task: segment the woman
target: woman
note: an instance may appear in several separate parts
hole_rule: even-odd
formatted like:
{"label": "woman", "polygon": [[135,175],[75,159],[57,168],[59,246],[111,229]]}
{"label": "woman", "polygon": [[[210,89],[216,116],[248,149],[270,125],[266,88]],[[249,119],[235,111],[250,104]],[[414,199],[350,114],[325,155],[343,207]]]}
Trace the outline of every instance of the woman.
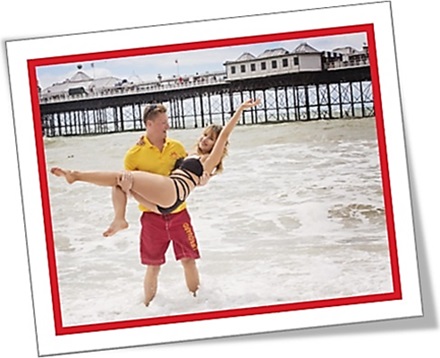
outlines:
{"label": "woman", "polygon": [[[79,181],[86,182],[102,186],[119,186],[126,194],[131,193],[135,199],[143,205],[147,204],[149,208],[153,208],[158,212],[163,214],[171,212],[185,200],[198,184],[205,173],[213,174],[220,169],[229,136],[239,120],[243,111],[259,104],[259,100],[254,101],[250,99],[242,103],[231,118],[217,136],[211,135],[203,135],[198,144],[198,156],[190,156],[183,159],[171,173],[169,177],[147,172],[136,171],[112,172],[87,172],[67,170],[56,167],[51,168],[51,173],[57,176],[64,177],[69,184]],[[111,232],[113,233],[128,226],[123,218],[115,218],[114,222],[119,220],[119,225]]]}
{"label": "woman", "polygon": [[[190,159],[194,156],[202,161],[211,153],[215,142],[223,128],[221,125],[212,124],[205,128],[201,136],[195,146],[195,154],[190,157],[184,158],[180,158],[176,163],[173,170],[179,168],[185,159]],[[121,180],[118,185],[124,192],[130,192],[140,204],[157,213],[168,213],[173,211],[180,203],[176,204],[174,207],[166,208],[160,208],[153,203],[148,201],[138,193],[133,192],[131,189],[133,177],[130,172],[126,171],[122,174]],[[196,185],[201,186],[206,184],[211,176],[221,173],[223,170],[223,160],[227,153],[227,148],[228,142],[226,141],[223,151],[222,158],[211,173],[204,171],[202,176]],[[144,136],[142,136],[135,145],[145,145]],[[178,177],[177,181],[181,181]]]}

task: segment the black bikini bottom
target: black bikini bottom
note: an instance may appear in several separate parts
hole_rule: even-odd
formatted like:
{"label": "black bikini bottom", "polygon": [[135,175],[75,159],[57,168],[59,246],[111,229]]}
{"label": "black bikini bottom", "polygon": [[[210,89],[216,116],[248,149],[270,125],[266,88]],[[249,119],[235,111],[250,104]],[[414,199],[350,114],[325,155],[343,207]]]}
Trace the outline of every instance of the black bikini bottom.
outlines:
{"label": "black bikini bottom", "polygon": [[185,179],[188,179],[193,182],[196,187],[197,184],[191,175],[188,171],[183,169],[179,169],[179,172],[173,172],[169,177],[173,180],[176,192],[176,200],[174,204],[170,206],[165,208],[158,205],[157,206],[160,213],[165,214],[171,213],[173,211],[183,203],[189,195],[191,191],[191,189],[188,183]]}

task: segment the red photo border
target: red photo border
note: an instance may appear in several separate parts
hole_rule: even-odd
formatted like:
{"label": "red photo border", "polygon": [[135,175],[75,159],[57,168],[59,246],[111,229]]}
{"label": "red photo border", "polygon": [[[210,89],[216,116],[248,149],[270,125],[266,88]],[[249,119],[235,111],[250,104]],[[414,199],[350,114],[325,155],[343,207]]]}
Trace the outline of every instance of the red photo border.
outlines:
{"label": "red photo border", "polygon": [[[140,48],[33,59],[27,61],[37,155],[46,241],[47,257],[50,276],[52,303],[56,335],[61,335],[129,328],[232,317],[262,314],[367,303],[402,299],[402,295],[397,250],[389,173],[378,68],[376,52],[374,28],[373,24],[362,24],[358,25],[261,35],[174,44]],[[44,143],[41,133],[42,124],[39,103],[38,83],[36,73],[36,67],[83,61],[94,61],[112,58],[118,58],[192,50],[213,48],[316,37],[350,34],[366,33],[368,42],[372,89],[373,94],[383,191],[393,287],[393,291],[388,293],[376,294],[285,304],[281,304],[178,315],[137,319],[124,321],[68,326],[63,325],[52,222],[47,177]]]}

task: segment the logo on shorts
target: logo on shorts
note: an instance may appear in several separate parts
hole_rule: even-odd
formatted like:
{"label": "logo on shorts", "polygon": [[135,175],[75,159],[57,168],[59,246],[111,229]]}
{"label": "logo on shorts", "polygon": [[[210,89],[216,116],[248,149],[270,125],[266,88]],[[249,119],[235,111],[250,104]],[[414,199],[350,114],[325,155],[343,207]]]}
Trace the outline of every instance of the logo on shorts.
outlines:
{"label": "logo on shorts", "polygon": [[191,247],[195,252],[197,249],[197,243],[193,232],[189,223],[185,222],[183,225],[183,228],[187,235],[188,242],[189,242]]}

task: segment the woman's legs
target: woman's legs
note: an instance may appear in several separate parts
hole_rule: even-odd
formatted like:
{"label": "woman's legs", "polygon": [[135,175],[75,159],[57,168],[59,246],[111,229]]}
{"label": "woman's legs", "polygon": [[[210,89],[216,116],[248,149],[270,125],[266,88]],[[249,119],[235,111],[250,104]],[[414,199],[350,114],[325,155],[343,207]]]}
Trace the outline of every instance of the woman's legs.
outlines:
{"label": "woman's legs", "polygon": [[134,199],[140,204],[151,211],[156,213],[160,213],[157,207],[157,205],[151,202],[146,200],[144,197],[133,191],[130,192]]}
{"label": "woman's legs", "polygon": [[52,174],[60,177],[64,177],[69,184],[79,181],[86,182],[101,186],[107,186],[111,187],[117,185],[119,180],[122,176],[122,172],[103,172],[105,171],[97,172],[91,172],[75,171],[63,169],[58,167],[55,167],[50,170]]}
{"label": "woman's legs", "polygon": [[[156,174],[146,172],[134,171],[132,173],[133,179],[132,190],[142,196],[145,200],[157,205],[165,207],[173,205],[176,199],[177,194],[172,179]],[[64,177],[69,184],[79,181],[85,182],[101,186],[105,186],[114,187],[118,185],[123,176],[123,172],[111,172],[101,171],[93,172],[75,171],[67,170],[56,167],[51,169],[51,173],[60,177]]]}
{"label": "woman's legs", "polygon": [[117,187],[112,187],[112,200],[114,211],[114,218],[108,229],[103,233],[103,236],[107,237],[111,236],[115,234],[119,231],[128,228],[128,223],[125,218],[127,201],[127,193],[123,192],[121,188]]}

